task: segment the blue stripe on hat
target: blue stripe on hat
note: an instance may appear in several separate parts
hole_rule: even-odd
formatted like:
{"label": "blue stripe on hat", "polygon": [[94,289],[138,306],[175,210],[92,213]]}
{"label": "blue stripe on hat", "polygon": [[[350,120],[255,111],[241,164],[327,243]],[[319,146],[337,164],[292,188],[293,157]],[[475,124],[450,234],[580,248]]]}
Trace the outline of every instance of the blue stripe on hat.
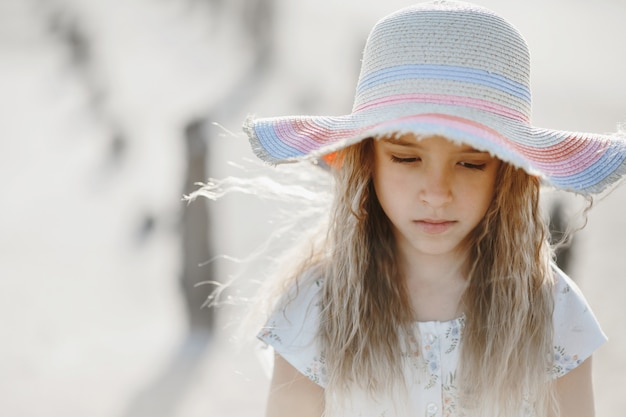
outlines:
{"label": "blue stripe on hat", "polygon": [[407,64],[388,67],[371,73],[361,78],[357,90],[358,95],[364,91],[384,83],[402,80],[415,79],[440,79],[457,81],[482,85],[506,92],[530,103],[531,99],[531,95],[529,89],[523,84],[510,79],[498,74],[479,69],[459,66],[426,64]]}
{"label": "blue stripe on hat", "polygon": [[306,154],[296,148],[285,143],[285,139],[281,139],[277,134],[275,130],[275,124],[264,122],[262,123],[257,123],[254,127],[258,141],[266,150],[268,154],[277,159],[288,159]]}
{"label": "blue stripe on hat", "polygon": [[620,167],[626,159],[626,147],[621,146],[619,151],[613,147],[608,149],[601,157],[592,164],[579,172],[565,176],[549,176],[549,181],[556,186],[567,189],[575,189],[579,190],[593,187],[598,184],[606,180],[609,176],[618,171]]}

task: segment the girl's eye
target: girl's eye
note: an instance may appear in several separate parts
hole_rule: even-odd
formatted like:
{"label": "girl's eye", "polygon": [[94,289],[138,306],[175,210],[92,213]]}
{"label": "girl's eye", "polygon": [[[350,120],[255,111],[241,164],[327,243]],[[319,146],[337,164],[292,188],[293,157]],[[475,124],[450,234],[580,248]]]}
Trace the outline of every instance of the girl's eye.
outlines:
{"label": "girl's eye", "polygon": [[486,163],[475,163],[465,162],[461,162],[458,164],[466,168],[474,170],[484,170],[486,166]]}
{"label": "girl's eye", "polygon": [[411,163],[416,162],[420,160],[418,157],[400,157],[393,155],[391,157],[392,162],[399,163]]}

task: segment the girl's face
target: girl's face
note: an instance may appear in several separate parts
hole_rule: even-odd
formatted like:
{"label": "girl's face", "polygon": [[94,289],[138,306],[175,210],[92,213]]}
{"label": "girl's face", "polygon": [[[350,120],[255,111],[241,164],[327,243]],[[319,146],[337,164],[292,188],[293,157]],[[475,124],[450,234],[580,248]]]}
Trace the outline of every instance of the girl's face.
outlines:
{"label": "girl's face", "polygon": [[459,146],[439,136],[426,137],[418,141],[414,135],[407,134],[396,138],[384,138],[374,141],[374,158],[373,183],[380,205],[391,222],[399,249],[405,255],[460,255],[469,234],[479,223],[485,214],[493,197],[499,160],[465,145]]}

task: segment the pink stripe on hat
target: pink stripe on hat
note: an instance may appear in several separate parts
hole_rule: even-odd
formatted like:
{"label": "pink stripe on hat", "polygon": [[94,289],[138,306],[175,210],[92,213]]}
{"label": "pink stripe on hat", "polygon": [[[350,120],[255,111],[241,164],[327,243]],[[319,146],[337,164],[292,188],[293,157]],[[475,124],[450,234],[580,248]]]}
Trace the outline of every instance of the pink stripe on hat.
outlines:
{"label": "pink stripe on hat", "polygon": [[419,137],[437,135],[489,152],[500,159],[541,177],[556,187],[584,194],[599,193],[626,174],[626,138],[623,133],[612,135],[580,133],[538,128],[531,125],[530,56],[527,45],[520,33],[507,21],[490,10],[472,4],[452,1],[435,1],[404,8],[380,20],[371,31],[365,47],[352,112],[341,116],[294,116],[274,118],[248,119],[244,126],[256,154],[267,162],[280,163],[319,159],[368,137],[394,136],[399,133],[412,133]]}
{"label": "pink stripe on hat", "polygon": [[505,117],[509,117],[524,122],[529,122],[528,117],[523,113],[517,110],[486,100],[475,98],[451,95],[435,94],[397,94],[399,95],[390,96],[377,99],[364,103],[354,109],[354,114],[370,108],[388,105],[404,104],[416,102],[423,103],[455,105],[473,108],[490,112]]}

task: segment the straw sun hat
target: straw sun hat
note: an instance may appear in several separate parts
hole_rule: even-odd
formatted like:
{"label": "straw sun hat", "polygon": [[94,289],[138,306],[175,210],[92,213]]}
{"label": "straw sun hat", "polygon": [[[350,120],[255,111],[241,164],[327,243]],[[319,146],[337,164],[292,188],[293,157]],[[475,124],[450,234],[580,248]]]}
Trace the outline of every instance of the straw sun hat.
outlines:
{"label": "straw sun hat", "polygon": [[410,132],[420,137],[439,135],[484,151],[542,178],[544,182],[558,188],[584,194],[599,193],[626,173],[626,141],[624,136],[568,132],[535,127],[530,124],[531,102],[529,81],[530,63],[528,47],[519,32],[505,20],[491,11],[471,4],[451,1],[434,1],[402,9],[380,20],[371,31],[363,55],[362,65],[351,114],[340,116],[294,116],[256,119],[249,116],[244,125],[254,151],[264,161],[275,164],[305,160],[331,160],[333,152],[369,137],[378,137]]}

